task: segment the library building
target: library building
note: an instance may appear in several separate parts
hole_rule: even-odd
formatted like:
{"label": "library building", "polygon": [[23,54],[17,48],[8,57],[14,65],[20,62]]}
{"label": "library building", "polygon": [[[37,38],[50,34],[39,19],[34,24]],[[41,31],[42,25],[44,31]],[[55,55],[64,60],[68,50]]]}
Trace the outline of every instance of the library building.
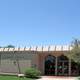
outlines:
{"label": "library building", "polygon": [[69,53],[68,52],[73,48],[71,46],[67,45],[62,45],[64,46],[58,45],[52,45],[50,46],[35,46],[29,47],[19,48],[21,47],[17,48],[0,48],[0,73],[23,73],[26,68],[30,68],[31,67],[36,68],[41,71],[42,75],[46,75],[59,76],[76,76],[80,75],[80,65],[71,60],[67,58],[68,57],[64,55]]}

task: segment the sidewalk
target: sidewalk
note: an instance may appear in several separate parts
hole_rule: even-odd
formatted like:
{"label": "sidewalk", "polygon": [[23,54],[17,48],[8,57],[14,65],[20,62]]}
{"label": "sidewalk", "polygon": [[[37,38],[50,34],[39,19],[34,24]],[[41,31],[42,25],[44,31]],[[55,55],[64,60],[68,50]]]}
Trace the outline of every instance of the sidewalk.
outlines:
{"label": "sidewalk", "polygon": [[39,79],[36,80],[77,80],[76,77],[61,77],[49,76],[43,76]]}

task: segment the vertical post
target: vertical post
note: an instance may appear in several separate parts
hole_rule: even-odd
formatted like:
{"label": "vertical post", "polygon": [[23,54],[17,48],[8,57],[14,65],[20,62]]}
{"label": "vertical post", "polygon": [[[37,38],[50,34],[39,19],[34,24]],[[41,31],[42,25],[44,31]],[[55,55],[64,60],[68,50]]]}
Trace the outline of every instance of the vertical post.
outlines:
{"label": "vertical post", "polygon": [[1,71],[1,52],[0,54],[0,73]]}
{"label": "vertical post", "polygon": [[19,75],[21,73],[20,69],[19,60],[17,57],[17,61],[18,69]]}
{"label": "vertical post", "polygon": [[56,56],[55,65],[55,74],[57,77],[57,65],[58,61]]}
{"label": "vertical post", "polygon": [[[17,59],[17,62],[19,74],[21,73],[20,66],[19,59],[18,55],[16,61]],[[20,49],[21,48],[17,49],[20,50]],[[20,53],[20,52],[19,51],[19,53]]]}
{"label": "vertical post", "polygon": [[15,54],[17,54],[15,50],[14,55],[16,60],[18,71],[19,75],[21,72],[19,62],[18,56]]}
{"label": "vertical post", "polygon": [[71,74],[71,59],[69,59],[69,77]]}

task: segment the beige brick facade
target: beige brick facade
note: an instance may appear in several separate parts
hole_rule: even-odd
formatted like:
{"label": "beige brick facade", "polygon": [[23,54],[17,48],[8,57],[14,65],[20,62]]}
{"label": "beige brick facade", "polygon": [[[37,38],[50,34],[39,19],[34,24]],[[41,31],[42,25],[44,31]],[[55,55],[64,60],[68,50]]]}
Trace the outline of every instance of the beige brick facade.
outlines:
{"label": "beige brick facade", "polygon": [[[68,51],[72,49],[71,48],[70,46],[54,46],[42,47],[44,46],[40,47],[24,48],[0,48],[0,73],[24,73],[24,71],[25,69],[30,67],[34,67],[40,70],[43,75],[45,75],[45,67],[46,69],[45,64],[45,62],[46,58],[50,55],[55,57],[56,58],[54,63],[56,64],[52,67],[56,66],[55,69],[55,74],[53,75],[58,75],[58,71],[59,72],[57,68],[58,68],[58,65],[57,58],[62,55],[67,54]],[[71,63],[69,59],[67,68],[68,70],[67,75],[71,75]],[[64,70],[66,66],[64,65],[65,63],[65,61],[61,61],[63,62],[61,63],[64,68],[63,70],[62,68],[63,74],[65,70]]]}

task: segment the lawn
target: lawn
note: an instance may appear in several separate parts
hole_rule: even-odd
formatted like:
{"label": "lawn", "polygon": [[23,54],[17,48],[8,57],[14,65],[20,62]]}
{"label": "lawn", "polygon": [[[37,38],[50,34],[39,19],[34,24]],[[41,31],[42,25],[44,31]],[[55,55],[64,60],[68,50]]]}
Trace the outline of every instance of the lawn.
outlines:
{"label": "lawn", "polygon": [[0,76],[0,80],[33,80],[35,79],[25,78],[20,78],[16,76]]}

